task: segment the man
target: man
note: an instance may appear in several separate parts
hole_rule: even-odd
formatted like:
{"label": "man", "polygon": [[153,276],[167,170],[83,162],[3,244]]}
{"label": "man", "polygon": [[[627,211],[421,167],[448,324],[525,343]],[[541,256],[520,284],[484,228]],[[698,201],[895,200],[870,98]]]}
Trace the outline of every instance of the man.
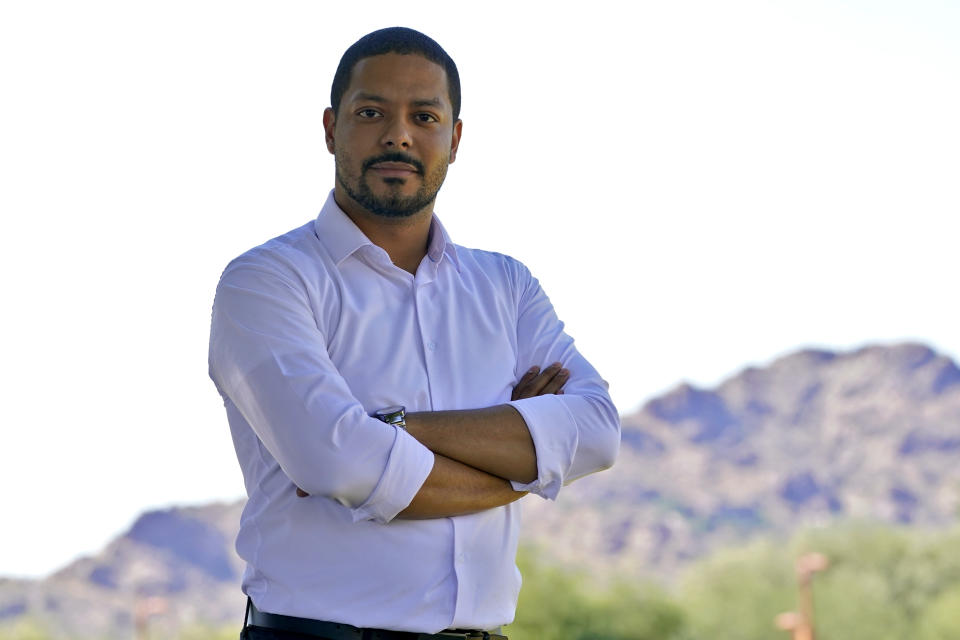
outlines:
{"label": "man", "polygon": [[459,73],[439,44],[412,29],[391,28],[369,34],[350,47],[341,60],[323,119],[328,150],[335,156],[335,186],[317,219],[242,255],[227,267],[219,284],[213,310],[209,372],[223,398],[249,498],[241,520],[236,549],[248,563],[242,586],[249,603],[244,638],[415,638],[449,629],[492,631],[513,620],[520,583],[515,561],[520,512],[516,501],[528,491],[554,500],[563,484],[612,465],[619,445],[619,419],[601,378],[574,348],[541,288],[524,266],[507,256],[455,246],[433,212],[436,195],[456,154],[461,134]]}

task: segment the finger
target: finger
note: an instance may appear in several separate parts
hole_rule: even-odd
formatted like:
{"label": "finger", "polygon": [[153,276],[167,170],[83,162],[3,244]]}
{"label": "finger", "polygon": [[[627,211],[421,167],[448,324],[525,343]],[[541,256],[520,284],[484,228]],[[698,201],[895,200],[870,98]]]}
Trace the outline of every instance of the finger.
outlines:
{"label": "finger", "polygon": [[525,391],[527,397],[531,397],[543,395],[543,390],[547,385],[561,369],[561,363],[553,363],[532,380]]}
{"label": "finger", "polygon": [[544,387],[541,391],[539,395],[544,395],[555,394],[561,391],[562,388],[569,378],[569,371],[565,369],[561,369]]}
{"label": "finger", "polygon": [[541,370],[537,365],[529,369],[522,377],[515,386],[513,390],[511,399],[516,400],[525,397],[524,393],[526,388],[539,372]]}
{"label": "finger", "polygon": [[540,371],[540,366],[534,366],[529,369],[525,373],[519,381],[518,380],[517,386],[523,386],[530,383],[536,376]]}
{"label": "finger", "polygon": [[296,489],[296,495],[299,497],[307,497],[310,495],[298,487]]}
{"label": "finger", "polygon": [[530,386],[537,378],[541,371],[540,366],[534,366],[529,369],[518,382],[513,391],[511,399],[515,400],[534,396],[536,393],[531,390]]}

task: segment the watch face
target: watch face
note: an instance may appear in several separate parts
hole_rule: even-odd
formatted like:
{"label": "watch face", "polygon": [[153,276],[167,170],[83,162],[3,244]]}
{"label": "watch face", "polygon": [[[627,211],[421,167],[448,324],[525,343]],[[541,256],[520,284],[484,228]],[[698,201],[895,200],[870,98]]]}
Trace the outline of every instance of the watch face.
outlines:
{"label": "watch face", "polygon": [[381,417],[386,417],[392,414],[400,413],[404,412],[404,406],[392,406],[390,407],[383,408],[376,411],[376,416]]}
{"label": "watch face", "polygon": [[379,410],[375,413],[375,417],[383,422],[400,426],[405,428],[405,407],[401,406],[391,406]]}

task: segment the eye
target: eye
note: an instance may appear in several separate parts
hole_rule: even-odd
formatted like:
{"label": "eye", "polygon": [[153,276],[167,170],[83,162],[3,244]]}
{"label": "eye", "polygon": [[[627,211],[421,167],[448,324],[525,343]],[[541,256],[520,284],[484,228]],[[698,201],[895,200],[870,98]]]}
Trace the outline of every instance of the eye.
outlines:
{"label": "eye", "polygon": [[438,118],[433,115],[429,113],[419,113],[415,115],[415,119],[419,122],[424,123],[439,122]]}
{"label": "eye", "polygon": [[358,111],[357,114],[360,117],[366,119],[370,119],[378,117],[381,115],[376,109],[370,108],[365,108]]}

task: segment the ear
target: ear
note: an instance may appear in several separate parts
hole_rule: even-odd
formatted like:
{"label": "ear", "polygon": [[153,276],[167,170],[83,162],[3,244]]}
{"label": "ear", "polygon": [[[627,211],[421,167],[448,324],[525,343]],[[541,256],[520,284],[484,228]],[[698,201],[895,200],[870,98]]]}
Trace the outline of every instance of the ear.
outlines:
{"label": "ear", "polygon": [[462,134],[462,120],[458,119],[455,123],[453,127],[451,146],[450,158],[449,162],[452,163],[455,161],[460,139]]}
{"label": "ear", "polygon": [[327,148],[329,153],[334,154],[334,138],[335,116],[335,111],[329,107],[324,110],[323,117],[323,124],[325,132],[325,139]]}

